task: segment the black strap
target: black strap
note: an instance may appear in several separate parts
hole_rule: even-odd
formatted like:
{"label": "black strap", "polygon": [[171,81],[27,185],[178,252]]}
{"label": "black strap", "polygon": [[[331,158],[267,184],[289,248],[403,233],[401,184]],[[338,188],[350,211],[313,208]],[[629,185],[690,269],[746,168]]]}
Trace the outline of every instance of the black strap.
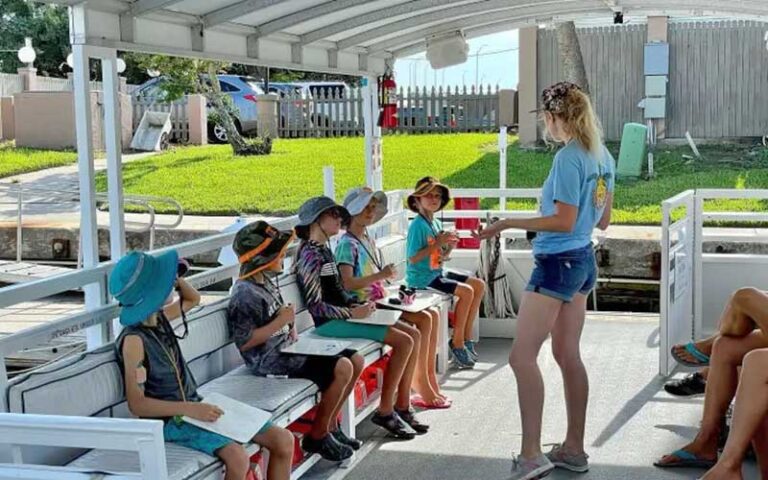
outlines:
{"label": "black strap", "polygon": [[374,264],[377,268],[379,272],[383,271],[383,265],[380,258],[372,253],[367,247],[363,241],[351,232],[347,231],[347,235],[348,235],[352,238],[362,247],[372,260]]}

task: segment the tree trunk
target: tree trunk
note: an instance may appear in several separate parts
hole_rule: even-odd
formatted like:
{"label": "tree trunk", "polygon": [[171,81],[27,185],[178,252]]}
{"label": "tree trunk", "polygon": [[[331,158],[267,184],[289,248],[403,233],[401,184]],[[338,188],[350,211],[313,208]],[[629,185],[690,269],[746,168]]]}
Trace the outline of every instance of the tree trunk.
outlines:
{"label": "tree trunk", "polygon": [[238,131],[235,123],[225,103],[224,95],[221,90],[220,84],[216,72],[215,65],[211,64],[208,69],[208,75],[210,83],[210,90],[207,96],[209,101],[216,112],[219,121],[226,132],[228,141],[232,147],[234,155],[244,155],[249,151],[249,147],[245,140]]}
{"label": "tree trunk", "polygon": [[565,80],[569,81],[581,87],[584,92],[589,94],[589,86],[579,41],[577,36],[575,24],[572,21],[563,23],[557,25],[556,30],[559,49],[561,57],[563,61],[563,69]]}

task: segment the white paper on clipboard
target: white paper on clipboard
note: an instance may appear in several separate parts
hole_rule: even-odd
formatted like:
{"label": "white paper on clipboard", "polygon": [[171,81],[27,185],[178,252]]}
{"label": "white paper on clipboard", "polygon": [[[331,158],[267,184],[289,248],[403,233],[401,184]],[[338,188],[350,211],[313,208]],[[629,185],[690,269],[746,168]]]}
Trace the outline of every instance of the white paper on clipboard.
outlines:
{"label": "white paper on clipboard", "polygon": [[373,325],[390,326],[394,325],[400,318],[402,314],[402,312],[398,310],[376,310],[369,316],[362,319],[348,319],[349,322],[356,323]]}
{"label": "white paper on clipboard", "polygon": [[271,419],[271,413],[235,400],[213,391],[204,398],[203,402],[217,406],[225,413],[215,422],[206,422],[184,416],[183,421],[190,424],[232,439],[241,443],[248,443],[264,426]]}
{"label": "white paper on clipboard", "polygon": [[400,304],[393,304],[389,302],[389,298],[398,298],[397,294],[391,296],[377,301],[376,303],[384,307],[410,313],[417,313],[429,308],[433,307],[439,304],[443,298],[441,294],[424,291],[417,291],[416,298],[410,305]]}
{"label": "white paper on clipboard", "polygon": [[349,347],[352,344],[349,342],[336,340],[300,337],[298,341],[281,349],[281,353],[306,355],[325,356],[333,356],[337,355]]}

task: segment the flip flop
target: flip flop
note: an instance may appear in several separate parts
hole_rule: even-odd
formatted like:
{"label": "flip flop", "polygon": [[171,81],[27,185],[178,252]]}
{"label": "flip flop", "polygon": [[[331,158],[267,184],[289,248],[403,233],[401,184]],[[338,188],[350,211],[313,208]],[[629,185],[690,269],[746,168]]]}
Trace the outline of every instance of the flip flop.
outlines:
{"label": "flip flop", "polygon": [[427,402],[419,395],[414,395],[411,399],[411,405],[417,408],[430,410],[431,409],[437,410],[442,409],[449,409],[452,405],[452,401],[449,399],[444,400],[438,397],[434,402]]}
{"label": "flip flop", "polygon": [[654,466],[662,468],[699,468],[708,470],[715,466],[716,462],[717,461],[700,458],[693,454],[681,449],[673,452],[669,456],[677,457],[678,461],[662,463],[660,461],[654,462]]}
{"label": "flip flop", "polygon": [[671,349],[671,354],[678,363],[682,365],[695,368],[708,366],[710,362],[710,357],[699,350],[692,341],[683,346],[685,351],[695,358],[698,361],[694,362],[685,359],[676,353],[675,348],[676,346]]}

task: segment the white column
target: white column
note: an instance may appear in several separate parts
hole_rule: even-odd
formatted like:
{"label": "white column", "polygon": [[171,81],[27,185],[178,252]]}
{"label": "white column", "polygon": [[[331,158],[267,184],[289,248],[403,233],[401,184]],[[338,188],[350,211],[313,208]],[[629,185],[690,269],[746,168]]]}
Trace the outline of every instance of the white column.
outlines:
{"label": "white column", "polygon": [[122,167],[122,147],[121,140],[122,125],[120,111],[119,84],[120,84],[116,67],[116,56],[108,59],[102,59],[102,66],[104,97],[104,121],[107,164],[108,189],[110,224],[110,251],[112,260],[118,260],[125,252],[126,245],[123,200]]}
{"label": "white column", "polygon": [[363,108],[365,140],[365,181],[366,185],[375,190],[381,190],[383,187],[383,151],[381,147],[381,129],[378,125],[379,106],[378,97],[378,81],[376,77],[372,76],[366,77],[367,83],[363,90]]}
{"label": "white column", "polygon": [[[98,245],[97,215],[95,194],[93,144],[92,140],[93,126],[91,115],[91,104],[89,80],[89,61],[88,48],[80,44],[73,44],[74,65],[74,80],[73,87],[75,107],[79,180],[80,204],[81,213],[80,220],[80,247],[82,251],[83,268],[93,267],[99,264]],[[86,310],[96,309],[106,302],[106,283],[96,283],[84,286]],[[108,341],[108,329],[104,324],[87,329],[86,334],[88,349],[96,348]]]}

